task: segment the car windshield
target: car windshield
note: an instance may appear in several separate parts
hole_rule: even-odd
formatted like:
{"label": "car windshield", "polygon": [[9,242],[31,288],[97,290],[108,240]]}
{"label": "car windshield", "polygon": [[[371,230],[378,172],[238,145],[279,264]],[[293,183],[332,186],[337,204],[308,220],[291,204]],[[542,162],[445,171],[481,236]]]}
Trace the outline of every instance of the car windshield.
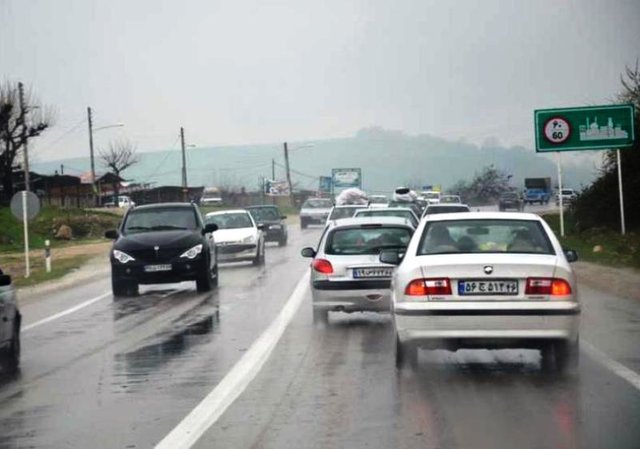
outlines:
{"label": "car windshield", "polygon": [[384,249],[401,249],[406,248],[411,238],[411,233],[410,229],[402,227],[380,226],[375,227],[367,227],[336,229],[328,235],[325,250],[326,254],[337,255],[377,254]]}
{"label": "car windshield", "polygon": [[446,196],[442,196],[440,200],[442,204],[443,203],[460,203],[461,201],[460,197],[458,196],[453,195],[450,195]]}
{"label": "car windshield", "polygon": [[572,190],[564,190],[563,188],[562,193],[564,195],[571,195],[575,192]]}
{"label": "car windshield", "polygon": [[417,221],[414,215],[409,209],[401,210],[377,209],[379,210],[361,210],[357,212],[356,217],[399,217],[407,219],[415,226],[417,225]]}
{"label": "car windshield", "polygon": [[333,205],[331,201],[326,199],[308,199],[303,203],[302,207],[305,208],[329,208]]}
{"label": "car windshield", "polygon": [[176,208],[163,208],[133,209],[127,216],[123,228],[123,233],[128,234],[167,230],[195,230],[197,227],[197,220],[195,212],[192,208],[184,207]]}
{"label": "car windshield", "polygon": [[504,193],[503,195],[502,193],[502,198],[505,199],[517,199],[518,197],[519,196],[515,193]]}
{"label": "car windshield", "polygon": [[207,224],[216,224],[219,229],[233,229],[254,227],[248,212],[239,212],[237,213],[227,213],[211,215],[206,216],[205,220]]}
{"label": "car windshield", "polygon": [[258,221],[267,220],[280,220],[280,215],[278,209],[274,207],[257,207],[248,209],[253,218]]}
{"label": "car windshield", "polygon": [[422,234],[417,255],[464,253],[513,253],[554,254],[553,248],[542,226],[539,222],[531,220],[496,220],[451,220],[430,222],[425,227]]}
{"label": "car windshield", "polygon": [[330,215],[329,220],[334,220],[353,217],[355,215],[356,211],[360,210],[364,208],[364,206],[358,207],[337,207],[332,210]]}
{"label": "car windshield", "polygon": [[429,215],[447,213],[466,212],[470,211],[469,207],[465,206],[429,206],[425,211],[425,215]]}

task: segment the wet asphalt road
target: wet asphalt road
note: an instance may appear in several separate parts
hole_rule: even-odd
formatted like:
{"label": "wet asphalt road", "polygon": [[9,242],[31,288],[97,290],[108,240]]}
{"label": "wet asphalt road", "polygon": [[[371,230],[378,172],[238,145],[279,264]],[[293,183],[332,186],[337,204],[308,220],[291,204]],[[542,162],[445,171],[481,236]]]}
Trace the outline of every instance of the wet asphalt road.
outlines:
{"label": "wet asphalt road", "polygon": [[[418,371],[396,372],[393,361],[392,330],[388,316],[371,314],[332,314],[329,327],[315,327],[311,319],[309,293],[263,369],[251,384],[194,446],[200,448],[640,448],[640,392],[589,352],[583,352],[578,376],[562,379],[541,371],[537,351],[421,351]],[[22,370],[16,375],[0,374],[0,448],[152,448],[219,383],[281,310],[309,264],[298,255],[300,247],[317,243],[320,227],[301,231],[292,227],[288,247],[268,246],[266,267],[239,264],[225,266],[220,273],[220,288],[210,294],[197,294],[192,283],[145,287],[140,297],[114,301],[110,294],[110,279],[100,279],[22,306],[24,320]],[[640,304],[583,287],[582,341],[638,373],[640,369]],[[94,299],[94,303],[44,324],[42,319]]]}

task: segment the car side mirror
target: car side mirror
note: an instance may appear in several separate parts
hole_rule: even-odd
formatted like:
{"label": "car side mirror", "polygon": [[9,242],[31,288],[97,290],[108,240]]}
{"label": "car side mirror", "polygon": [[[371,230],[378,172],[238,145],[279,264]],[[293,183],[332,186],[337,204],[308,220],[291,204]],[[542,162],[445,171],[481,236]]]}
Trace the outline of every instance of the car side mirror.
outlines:
{"label": "car side mirror", "polygon": [[119,235],[117,230],[109,230],[104,233],[105,238],[115,240],[117,239]]}
{"label": "car side mirror", "polygon": [[578,255],[576,251],[572,249],[568,249],[563,251],[567,260],[570,263],[574,262],[578,260]]}
{"label": "car side mirror", "polygon": [[214,223],[208,223],[207,225],[206,223],[203,229],[203,234],[212,233],[218,230],[218,225]]}
{"label": "car side mirror", "polygon": [[287,219],[287,216],[285,215],[283,215],[279,218],[283,220]]}
{"label": "car side mirror", "polygon": [[257,229],[261,231],[263,231],[265,229],[265,225],[261,223],[259,224],[257,224]]}
{"label": "car side mirror", "polygon": [[0,276],[0,286],[7,286],[11,285],[12,279],[10,275],[3,274],[1,275]]}
{"label": "car side mirror", "polygon": [[399,265],[401,261],[400,253],[396,250],[381,250],[379,257],[380,262],[393,265]]}
{"label": "car side mirror", "polygon": [[306,247],[302,249],[301,252],[302,257],[309,258],[313,258],[316,256],[316,252],[313,248],[309,247]]}

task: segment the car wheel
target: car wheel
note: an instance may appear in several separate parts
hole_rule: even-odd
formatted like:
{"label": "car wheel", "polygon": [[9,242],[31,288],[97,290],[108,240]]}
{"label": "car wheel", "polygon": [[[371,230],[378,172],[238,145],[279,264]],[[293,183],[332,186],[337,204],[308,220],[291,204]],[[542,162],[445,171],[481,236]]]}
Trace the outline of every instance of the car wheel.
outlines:
{"label": "car wheel", "polygon": [[259,244],[258,247],[258,251],[255,258],[253,259],[252,264],[256,266],[264,264],[265,259],[264,252],[264,245]]}
{"label": "car wheel", "polygon": [[307,223],[306,220],[305,220],[301,218],[300,222],[301,228],[301,229],[305,229],[307,227]]}
{"label": "car wheel", "polygon": [[287,245],[287,237],[288,236],[284,235],[278,240],[278,244],[281,248],[282,247]]}
{"label": "car wheel", "polygon": [[217,261],[213,269],[211,279],[211,286],[213,287],[217,287],[219,284],[219,275],[218,266]]}
{"label": "car wheel", "polygon": [[6,352],[2,356],[2,364],[8,371],[12,372],[18,369],[20,358],[21,347],[20,340],[20,325],[18,320],[16,320],[16,323],[13,328],[12,339],[9,347]]}
{"label": "car wheel", "polygon": [[196,280],[196,286],[198,292],[206,292],[211,290],[212,286],[212,274],[208,263],[205,263],[205,266],[203,267],[203,271]]}
{"label": "car wheel", "polygon": [[540,347],[540,353],[541,357],[540,366],[543,372],[550,372],[554,364],[554,345],[551,343],[547,343]]}
{"label": "car wheel", "polygon": [[112,275],[112,292],[114,297],[135,296],[138,292],[138,283],[131,281],[127,281],[123,279],[116,276]]}
{"label": "car wheel", "polygon": [[328,313],[330,313],[326,310],[318,309],[314,308],[313,311],[313,323],[316,324],[328,324]]}
{"label": "car wheel", "polygon": [[397,368],[400,369],[407,367],[415,368],[417,365],[417,353],[418,349],[417,346],[410,344],[402,344],[396,336],[395,355],[395,363]]}
{"label": "car wheel", "polygon": [[576,373],[579,365],[579,340],[574,341],[564,341],[556,342],[554,345],[556,367],[559,372],[563,374],[572,374]]}

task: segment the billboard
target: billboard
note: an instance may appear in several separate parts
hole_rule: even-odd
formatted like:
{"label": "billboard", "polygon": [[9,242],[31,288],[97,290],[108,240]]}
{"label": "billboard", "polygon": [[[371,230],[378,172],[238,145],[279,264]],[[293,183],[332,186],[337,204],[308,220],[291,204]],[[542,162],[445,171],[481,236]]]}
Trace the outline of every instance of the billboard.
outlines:
{"label": "billboard", "polygon": [[362,188],[362,174],[360,168],[334,168],[332,171],[332,183],[334,191],[342,190],[348,188]]}
{"label": "billboard", "polygon": [[264,189],[265,187],[265,195],[270,196],[289,196],[290,194],[288,184],[286,180],[265,180]]}

